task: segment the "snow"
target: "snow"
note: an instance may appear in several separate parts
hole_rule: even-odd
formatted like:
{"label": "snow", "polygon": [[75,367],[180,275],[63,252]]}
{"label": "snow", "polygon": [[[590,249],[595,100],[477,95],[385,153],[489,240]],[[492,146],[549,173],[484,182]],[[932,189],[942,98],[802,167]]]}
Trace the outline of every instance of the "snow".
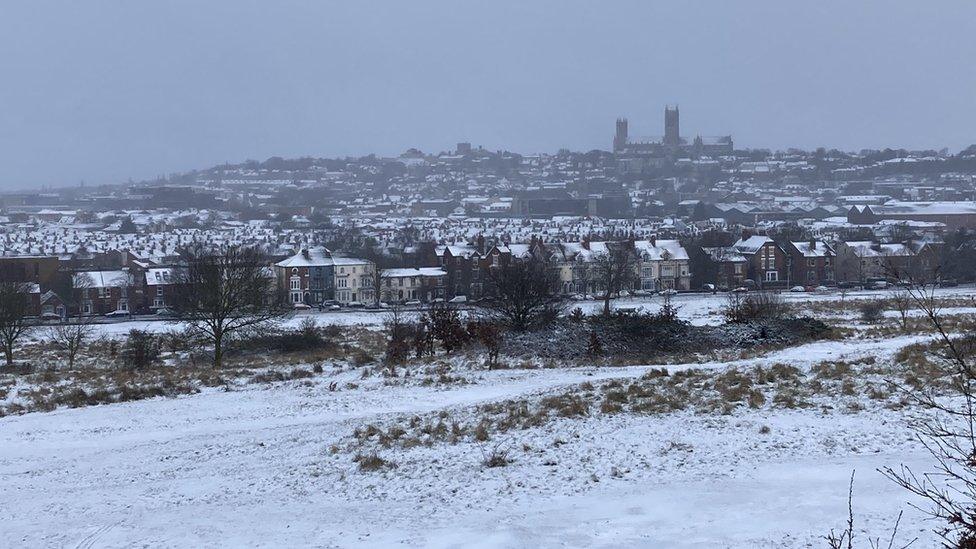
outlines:
{"label": "snow", "polygon": [[[639,378],[649,366],[466,371],[470,384],[436,386],[360,378],[358,369],[334,369],[316,378],[225,391],[207,388],[199,394],[0,418],[0,516],[5,542],[15,546],[164,547],[208,546],[437,547],[820,547],[827,531],[845,525],[848,476],[856,469],[854,504],[860,537],[886,535],[901,509],[903,541],[920,536],[919,548],[933,545],[932,524],[908,504],[908,496],[875,470],[904,463],[926,470],[926,451],[911,439],[904,413],[869,403],[863,411],[808,409],[740,409],[731,414],[595,415],[584,418],[559,418],[544,426],[512,432],[483,444],[468,442],[383,451],[398,468],[372,473],[360,472],[348,453],[329,450],[348,443],[355,427],[444,410],[458,417],[473,417],[479,404],[551,394],[589,381]],[[784,362],[805,369],[820,361],[872,357],[883,361],[900,348],[931,336],[913,335],[888,338],[814,342],[744,360],[668,366],[672,371],[685,368],[721,369]],[[714,323],[725,295],[676,295],[680,315],[696,323]],[[379,326],[383,312],[311,313],[319,322]],[[485,468],[480,460],[495,444],[506,444],[515,460],[507,467]],[[121,334],[133,327],[174,327],[167,322],[137,321],[99,325],[104,332]],[[840,299],[836,294],[786,294],[790,302]],[[657,307],[657,300],[627,298],[614,305]],[[939,290],[945,296],[972,294],[972,287]],[[878,292],[850,292],[844,299],[878,297]],[[304,314],[287,320],[296,326]]]}

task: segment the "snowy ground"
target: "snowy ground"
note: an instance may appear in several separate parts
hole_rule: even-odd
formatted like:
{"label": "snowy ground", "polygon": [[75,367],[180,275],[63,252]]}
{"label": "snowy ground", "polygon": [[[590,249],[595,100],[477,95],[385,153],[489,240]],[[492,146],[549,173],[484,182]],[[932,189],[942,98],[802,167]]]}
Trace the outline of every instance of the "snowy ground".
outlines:
{"label": "snowy ground", "polygon": [[[679,317],[698,325],[717,324],[722,321],[720,313],[727,302],[727,293],[682,293],[672,297],[672,304],[677,307]],[[285,320],[284,325],[297,326],[303,318],[312,317],[321,325],[360,326],[381,327],[388,313],[380,310],[347,310],[337,311],[299,311]],[[835,302],[839,300],[854,301],[887,298],[891,292],[882,290],[852,290],[842,296],[836,289],[830,291],[797,293],[785,292],[780,294],[787,304],[798,304],[822,302]],[[99,332],[111,335],[122,335],[133,329],[160,332],[179,329],[179,324],[156,318],[149,318],[99,324]],[[613,308],[643,309],[652,313],[660,309],[663,299],[658,296],[616,298],[612,303]],[[952,288],[938,288],[934,296],[942,298],[965,298],[976,297],[976,289],[971,284]],[[578,307],[588,314],[602,310],[603,302],[593,299],[569,303],[568,310]]]}
{"label": "snowy ground", "polygon": [[[309,546],[334,547],[824,547],[822,535],[846,521],[848,478],[857,469],[854,504],[860,537],[885,535],[901,509],[903,541],[919,536],[916,547],[933,547],[930,522],[906,504],[908,496],[876,472],[877,467],[906,463],[926,470],[925,452],[910,437],[903,412],[869,404],[863,411],[809,409],[740,409],[732,414],[597,415],[585,418],[566,418],[480,444],[438,444],[385,453],[398,467],[362,473],[348,452],[332,448],[346,445],[357,426],[446,411],[462,415],[485,403],[559,392],[584,382],[640,377],[650,366],[487,371],[469,371],[469,383],[427,386],[416,383],[387,383],[381,378],[359,379],[357,370],[339,370],[308,380],[249,386],[237,391],[207,390],[197,395],[0,417],[0,545],[31,547],[286,547]],[[815,342],[732,364],[739,367],[780,362],[806,369],[819,361],[872,357],[883,361],[903,345],[927,339],[919,336]],[[674,300],[688,320],[714,323],[724,296],[680,296]],[[501,443],[509,448],[514,462],[505,467],[486,468],[483,455]],[[376,323],[374,313],[329,314],[327,322],[343,318]],[[723,370],[729,363],[668,366],[673,371],[689,367]],[[840,299],[833,295],[787,295],[790,300]],[[945,290],[950,296],[972,293],[972,288]],[[656,307],[655,301],[635,300],[634,304]],[[109,324],[120,333],[133,326]],[[339,391],[328,390],[330,381],[339,381]]]}

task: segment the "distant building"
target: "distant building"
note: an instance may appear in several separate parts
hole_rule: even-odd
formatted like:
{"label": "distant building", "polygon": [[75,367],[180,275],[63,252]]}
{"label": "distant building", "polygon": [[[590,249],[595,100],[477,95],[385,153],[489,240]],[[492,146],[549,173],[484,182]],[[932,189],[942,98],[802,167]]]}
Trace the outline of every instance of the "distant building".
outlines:
{"label": "distant building", "polygon": [[732,154],[734,147],[732,136],[696,136],[690,143],[680,135],[680,118],[678,106],[666,106],[664,114],[665,121],[663,137],[647,137],[631,139],[629,135],[629,124],[627,118],[618,118],[612,145],[615,153],[626,155],[654,157],[667,157],[718,156]]}
{"label": "distant building", "polygon": [[976,202],[972,201],[946,202],[915,202],[889,201],[882,205],[853,205],[848,212],[848,222],[855,224],[875,224],[883,220],[893,220],[943,223],[950,230],[961,228],[976,228]]}

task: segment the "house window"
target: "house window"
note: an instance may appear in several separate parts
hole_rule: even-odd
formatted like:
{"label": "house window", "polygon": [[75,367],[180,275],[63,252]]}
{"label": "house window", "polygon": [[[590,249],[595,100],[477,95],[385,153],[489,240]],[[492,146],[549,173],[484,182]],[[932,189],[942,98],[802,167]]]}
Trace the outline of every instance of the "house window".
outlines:
{"label": "house window", "polygon": [[292,277],[290,280],[290,289],[293,290],[299,290],[300,288],[300,284],[301,282],[299,277]]}
{"label": "house window", "polygon": [[816,265],[816,260],[811,258],[812,259],[808,259],[807,263],[809,267],[815,267]]}
{"label": "house window", "polygon": [[118,304],[118,310],[123,311],[128,311],[128,302],[125,300],[121,300]]}
{"label": "house window", "polygon": [[778,271],[766,271],[765,276],[765,281],[769,282],[773,282],[778,281]]}
{"label": "house window", "polygon": [[158,297],[162,297],[164,292],[164,290],[162,286],[157,286],[156,289],[156,296]]}

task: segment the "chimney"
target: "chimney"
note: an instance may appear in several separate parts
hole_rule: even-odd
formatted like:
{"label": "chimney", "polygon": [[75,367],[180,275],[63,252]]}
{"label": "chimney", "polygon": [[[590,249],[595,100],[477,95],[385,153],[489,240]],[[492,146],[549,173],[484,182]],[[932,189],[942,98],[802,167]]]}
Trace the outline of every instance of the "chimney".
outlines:
{"label": "chimney", "polygon": [[817,245],[816,240],[812,238],[811,238],[809,242],[809,247],[810,251],[816,251]]}
{"label": "chimney", "polygon": [[650,241],[651,247],[656,247],[656,235],[652,235],[650,238]]}
{"label": "chimney", "polygon": [[476,240],[476,249],[479,254],[485,254],[485,240],[483,235],[479,234]]}
{"label": "chimney", "polygon": [[310,259],[310,253],[308,249],[307,248],[303,248],[302,251],[302,256],[306,259]]}

